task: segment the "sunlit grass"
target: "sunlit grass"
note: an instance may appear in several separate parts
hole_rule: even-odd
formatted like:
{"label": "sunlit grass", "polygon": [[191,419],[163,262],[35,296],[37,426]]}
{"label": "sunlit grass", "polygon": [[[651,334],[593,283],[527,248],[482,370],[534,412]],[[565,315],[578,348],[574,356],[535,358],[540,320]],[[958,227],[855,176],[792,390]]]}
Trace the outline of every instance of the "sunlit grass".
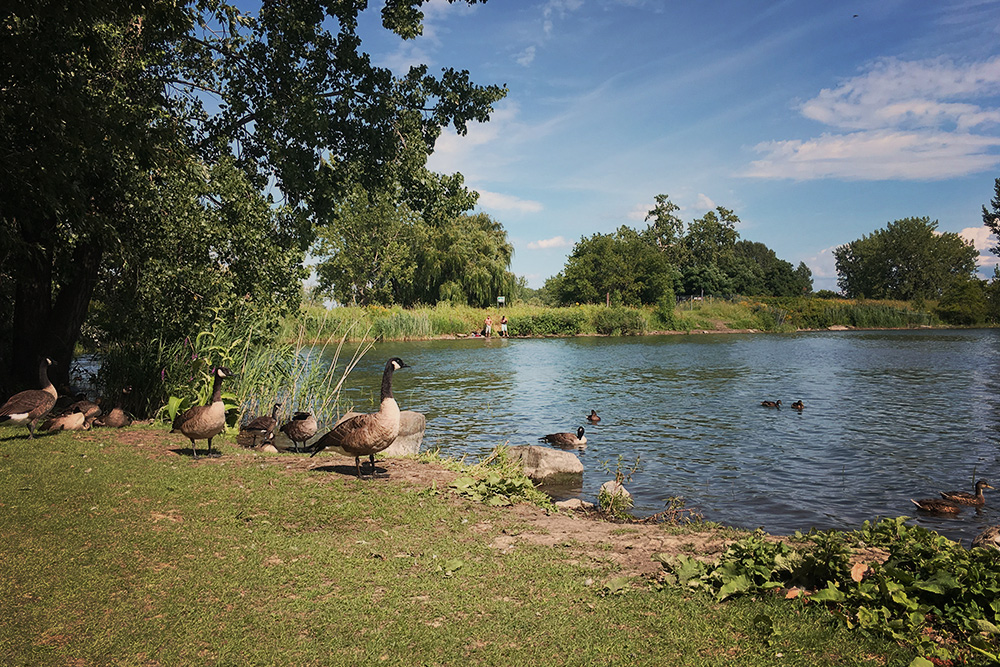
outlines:
{"label": "sunlit grass", "polygon": [[609,561],[578,560],[549,547],[520,545],[511,552],[490,547],[495,537],[522,529],[511,513],[387,480],[370,483],[321,471],[291,470],[257,454],[222,443],[224,459],[197,463],[174,453],[163,429],[47,435],[31,442],[12,431],[0,432],[0,537],[4,546],[4,566],[0,571],[0,653],[10,665],[112,664],[117,665],[243,664],[541,665],[760,665],[907,664],[896,647],[866,642],[833,625],[827,612],[766,600],[719,604],[671,590],[657,591],[636,579],[613,595],[604,584],[619,574]]}

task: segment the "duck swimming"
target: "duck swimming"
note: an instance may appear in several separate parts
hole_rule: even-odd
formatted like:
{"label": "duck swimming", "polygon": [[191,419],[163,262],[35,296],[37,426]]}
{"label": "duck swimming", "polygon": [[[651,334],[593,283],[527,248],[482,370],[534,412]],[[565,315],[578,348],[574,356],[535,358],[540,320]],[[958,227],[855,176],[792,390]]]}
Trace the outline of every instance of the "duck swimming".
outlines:
{"label": "duck swimming", "polygon": [[983,506],[985,503],[985,498],[982,491],[986,488],[994,489],[985,480],[978,480],[975,485],[975,493],[959,491],[940,492],[941,498],[961,505],[978,506]]}
{"label": "duck swimming", "polygon": [[781,400],[775,401],[762,401],[760,406],[771,408],[780,408]]}
{"label": "duck swimming", "polygon": [[595,410],[592,409],[591,414],[586,417],[587,420],[592,423],[597,423],[601,421],[601,417],[597,414]]}

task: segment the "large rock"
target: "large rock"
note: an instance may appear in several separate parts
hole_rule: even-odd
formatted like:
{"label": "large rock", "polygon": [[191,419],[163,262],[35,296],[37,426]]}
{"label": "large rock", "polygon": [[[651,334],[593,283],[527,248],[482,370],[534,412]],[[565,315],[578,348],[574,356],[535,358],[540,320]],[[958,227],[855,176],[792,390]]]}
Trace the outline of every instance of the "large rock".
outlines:
{"label": "large rock", "polygon": [[[414,411],[401,411],[400,418],[400,428],[399,433],[394,441],[387,449],[380,454],[391,457],[399,457],[418,454],[422,443],[426,425],[426,420],[424,414]],[[348,412],[339,419],[337,424],[362,413]]]}
{"label": "large rock", "polygon": [[526,476],[535,481],[549,481],[562,476],[573,475],[582,475],[584,471],[583,464],[574,453],[536,445],[526,445],[522,446],[512,446],[507,449],[507,455],[511,458],[520,461]]}

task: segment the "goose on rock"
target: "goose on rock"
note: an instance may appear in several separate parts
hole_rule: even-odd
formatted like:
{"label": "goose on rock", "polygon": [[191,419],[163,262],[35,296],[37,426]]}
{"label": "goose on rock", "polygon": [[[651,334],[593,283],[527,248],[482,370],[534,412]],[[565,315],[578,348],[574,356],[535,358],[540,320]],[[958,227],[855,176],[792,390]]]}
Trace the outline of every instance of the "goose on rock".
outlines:
{"label": "goose on rock", "polygon": [[277,426],[277,413],[283,403],[274,403],[270,416],[259,416],[255,418],[241,428],[241,432],[252,434],[253,440],[253,445],[256,446],[258,436],[263,436],[263,442],[267,443],[273,440],[275,427]]}
{"label": "goose on rock", "polygon": [[208,405],[192,407],[174,419],[171,432],[179,432],[186,436],[191,442],[193,459],[199,458],[195,444],[195,440],[207,440],[208,444],[207,456],[220,456],[220,453],[212,453],[212,439],[224,431],[226,426],[225,407],[221,397],[223,379],[234,375],[227,367],[217,367],[214,372],[213,392]]}
{"label": "goose on rock", "polygon": [[585,435],[585,431],[583,427],[578,427],[576,434],[564,432],[548,434],[540,438],[539,441],[555,445],[561,447],[578,447],[585,446],[587,442]]}
{"label": "goose on rock", "polygon": [[22,391],[10,397],[0,408],[0,425],[27,425],[29,430],[29,439],[33,439],[36,422],[48,413],[55,404],[57,397],[57,392],[48,377],[48,367],[54,363],[50,359],[46,358],[39,363],[39,382],[42,389]]}
{"label": "goose on rock", "polygon": [[371,477],[375,478],[375,454],[389,447],[398,435],[400,424],[400,411],[392,393],[392,379],[394,371],[408,367],[400,358],[394,357],[387,361],[382,378],[380,398],[380,406],[378,412],[354,416],[341,422],[321,437],[315,444],[311,457],[328,448],[348,456],[354,456],[358,478],[361,478],[360,457],[368,455],[371,465]]}
{"label": "goose on rock", "polygon": [[318,429],[317,419],[310,413],[301,411],[295,413],[290,421],[281,426],[279,430],[284,433],[293,443],[296,453],[300,453],[298,443],[303,443],[303,448],[307,441],[315,435]]}
{"label": "goose on rock", "polygon": [[961,491],[939,492],[942,499],[957,503],[962,505],[977,506],[981,506],[985,505],[985,498],[983,492],[985,488],[993,489],[993,487],[983,480],[978,480],[975,485],[975,493]]}

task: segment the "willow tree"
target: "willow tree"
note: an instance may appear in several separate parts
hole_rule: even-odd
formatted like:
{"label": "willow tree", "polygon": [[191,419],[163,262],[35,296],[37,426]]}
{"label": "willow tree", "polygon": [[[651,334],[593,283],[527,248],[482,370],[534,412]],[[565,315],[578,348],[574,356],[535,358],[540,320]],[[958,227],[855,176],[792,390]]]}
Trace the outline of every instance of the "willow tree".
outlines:
{"label": "willow tree", "polygon": [[[269,208],[280,209],[263,241],[304,250],[311,244],[316,210],[325,210],[353,184],[397,183],[419,192],[423,166],[444,126],[450,125],[463,134],[469,121],[487,121],[494,103],[506,94],[505,88],[472,84],[467,72],[448,68],[435,77],[421,64],[400,75],[373,65],[357,33],[358,19],[367,2],[266,1],[255,7],[218,0],[150,0],[144,3],[110,0],[69,3],[53,0],[11,0],[0,13],[5,38],[0,41],[0,141],[3,147],[0,223],[0,313],[5,315],[7,366],[18,384],[33,384],[39,355],[55,357],[63,381],[97,284],[107,274],[126,280],[130,272],[117,270],[124,259],[142,264],[149,234],[161,233],[170,210],[155,203],[169,183],[201,181],[203,193],[188,201],[218,220],[236,205],[209,183],[220,162],[229,161],[253,191],[261,193]],[[422,33],[422,0],[386,0],[382,5],[382,26],[406,40]],[[231,272],[236,266],[219,253],[209,253],[208,271]]]}

